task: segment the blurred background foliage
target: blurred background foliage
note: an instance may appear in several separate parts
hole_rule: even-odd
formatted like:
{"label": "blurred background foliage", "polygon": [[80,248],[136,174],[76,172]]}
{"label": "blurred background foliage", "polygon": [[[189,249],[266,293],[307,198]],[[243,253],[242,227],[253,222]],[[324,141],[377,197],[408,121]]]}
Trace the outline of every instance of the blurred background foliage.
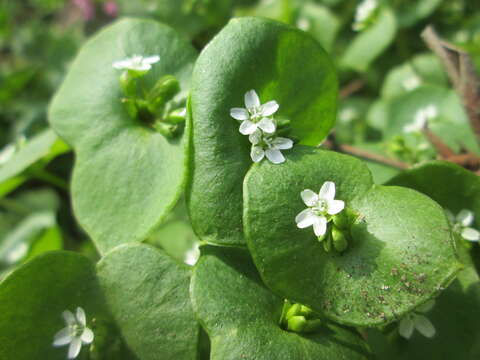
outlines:
{"label": "blurred background foliage", "polygon": [[[265,16],[293,25],[315,37],[332,58],[338,69],[341,87],[337,123],[334,136],[335,143],[382,156],[409,165],[436,158],[438,150],[430,144],[422,133],[405,131],[405,127],[414,122],[414,115],[424,107],[434,105],[439,111],[429,124],[430,130],[455,152],[480,153],[461,100],[450,84],[442,64],[421,39],[420,34],[431,23],[442,38],[470,53],[476,68],[480,73],[480,2],[472,0],[378,0],[362,16],[360,8],[372,5],[372,1],[342,0],[44,0],[3,0],[0,9],[0,271],[3,275],[17,265],[42,252],[61,248],[80,251],[96,260],[97,254],[84,232],[76,225],[69,200],[69,178],[74,158],[68,146],[49,129],[46,116],[49,102],[79,48],[92,33],[119,17],[132,16],[152,18],[168,24],[190,39],[199,52],[229,19],[236,16]],[[147,241],[163,248],[180,262],[194,249],[196,240],[189,224],[182,200],[169,218]],[[382,184],[400,171],[397,167],[375,162],[368,162],[377,182]]]}

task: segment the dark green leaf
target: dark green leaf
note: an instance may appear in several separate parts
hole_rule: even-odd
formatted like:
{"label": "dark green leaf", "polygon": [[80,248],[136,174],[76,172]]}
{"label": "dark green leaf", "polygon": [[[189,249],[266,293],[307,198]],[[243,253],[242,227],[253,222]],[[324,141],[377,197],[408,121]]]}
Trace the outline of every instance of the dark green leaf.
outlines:
{"label": "dark green leaf", "polygon": [[[192,176],[188,197],[189,209],[194,230],[201,239],[224,244],[244,244],[242,229],[242,185],[244,176],[252,163],[248,137],[239,133],[239,122],[230,117],[230,109],[234,107],[244,107],[244,94],[251,89],[256,89],[262,103],[275,99],[281,105],[275,116],[291,120],[291,132],[286,136],[296,138],[303,144],[316,145],[324,138],[334,123],[337,91],[336,75],[328,56],[313,38],[299,30],[274,21],[258,18],[238,18],[231,21],[204,50],[195,65],[191,98],[191,108],[193,120],[192,159]],[[290,154],[286,151],[287,162]]]}
{"label": "dark green leaf", "polygon": [[[455,255],[449,224],[440,206],[424,195],[406,188],[373,185],[369,171],[360,161],[348,156],[322,150],[297,147],[290,156],[290,161],[277,168],[266,162],[252,168],[247,176],[244,189],[245,205],[244,222],[248,247],[263,279],[271,289],[289,299],[305,304],[338,322],[360,326],[366,326],[390,322],[426,301],[439,292],[440,287],[448,285],[460,267]],[[351,238],[347,249],[342,253],[326,252],[322,243],[318,241],[311,228],[298,229],[295,222],[296,215],[305,208],[300,196],[301,190],[310,189],[317,192],[325,181],[334,181],[337,187],[337,199],[345,200],[347,209],[356,213],[356,219],[350,228]]]}
{"label": "dark green leaf", "polygon": [[276,296],[264,286],[246,250],[232,248],[207,246],[202,248],[202,256],[194,271],[191,290],[194,310],[210,336],[212,349],[211,360],[235,360],[240,359],[263,360],[307,360],[330,359],[368,359],[368,351],[361,339],[351,331],[326,322],[316,333],[304,334],[293,333],[282,329],[279,324],[283,303],[283,299]]}

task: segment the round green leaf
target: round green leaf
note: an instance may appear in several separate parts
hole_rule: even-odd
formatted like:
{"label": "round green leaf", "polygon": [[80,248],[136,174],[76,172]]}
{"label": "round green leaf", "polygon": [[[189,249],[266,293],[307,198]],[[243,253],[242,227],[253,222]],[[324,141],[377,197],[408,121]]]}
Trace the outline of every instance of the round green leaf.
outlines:
{"label": "round green leaf", "polygon": [[[281,105],[275,116],[290,119],[291,130],[287,137],[297,138],[302,144],[317,145],[326,135],[334,123],[337,91],[336,75],[328,56],[311,36],[295,28],[270,20],[258,18],[239,18],[232,20],[212,41],[203,51],[195,65],[191,97],[192,127],[192,174],[188,196],[189,208],[194,230],[201,239],[221,244],[244,244],[242,229],[242,185],[244,176],[252,163],[248,137],[239,133],[239,122],[230,117],[230,109],[234,107],[244,107],[244,94],[251,89],[256,90],[262,103],[275,99]],[[288,161],[289,154],[287,150],[286,155]]]}
{"label": "round green leaf", "polygon": [[412,188],[429,196],[445,208],[456,214],[463,209],[471,210],[475,215],[475,219],[480,219],[480,178],[473,173],[455,164],[444,161],[431,161],[400,173],[388,182],[388,185],[397,185]]}
{"label": "round green leaf", "polygon": [[[441,286],[449,284],[459,267],[455,254],[449,224],[440,206],[424,195],[406,188],[372,185],[371,174],[362,162],[352,157],[322,150],[297,147],[286,164],[280,167],[274,167],[266,162],[252,168],[245,179],[244,192],[245,209],[244,220],[247,243],[255,263],[268,287],[287,298],[307,305],[340,323],[362,326],[368,326],[391,322],[435,295]],[[296,215],[306,207],[300,197],[300,192],[307,188],[317,192],[325,181],[333,181],[338,189],[335,198],[345,201],[347,207],[358,216],[350,228],[351,239],[344,253],[326,252],[311,228],[298,229],[295,222]]]}
{"label": "round green leaf", "polygon": [[41,255],[17,269],[0,284],[0,310],[2,314],[0,318],[0,358],[5,359],[28,360],[37,359],[62,360],[67,357],[68,347],[52,347],[55,334],[66,326],[61,313],[67,309],[74,312],[77,307],[83,307],[87,316],[87,326],[93,327],[92,319],[100,320],[105,317],[105,311],[103,299],[96,279],[94,265],[85,257],[75,253],[58,251]]}
{"label": "round green leaf", "polygon": [[180,265],[163,253],[148,245],[134,244],[127,244],[118,247],[107,254],[97,265],[97,273],[109,307],[127,344],[138,357],[143,360],[160,359],[166,360],[171,359],[196,360],[199,334],[199,327],[192,310],[189,295],[190,272],[186,266]]}
{"label": "round green leaf", "polygon": [[191,287],[192,301],[195,312],[211,339],[211,360],[245,359],[258,360],[307,360],[330,359],[368,359],[368,351],[361,339],[350,330],[325,322],[318,332],[307,334],[299,334],[283,330],[279,324],[283,304],[283,300],[272,293],[264,286],[246,250],[234,248],[206,246],[202,248],[202,256],[195,268]]}
{"label": "round green leaf", "polygon": [[93,239],[102,253],[121,243],[143,240],[154,226],[159,223],[177,200],[184,184],[186,168],[186,141],[180,138],[169,139],[130,116],[121,100],[123,96],[119,83],[120,71],[112,67],[113,62],[138,54],[146,56],[160,55],[161,59],[143,79],[149,89],[162,75],[173,74],[181,83],[182,97],[188,90],[191,71],[196,55],[194,50],[188,42],[167,26],[148,20],[127,19],[119,21],[99,33],[83,47],[73,64],[63,84],[54,99],[50,109],[50,120],[57,133],[74,146],[76,154],[72,191],[74,211],[79,221]]}

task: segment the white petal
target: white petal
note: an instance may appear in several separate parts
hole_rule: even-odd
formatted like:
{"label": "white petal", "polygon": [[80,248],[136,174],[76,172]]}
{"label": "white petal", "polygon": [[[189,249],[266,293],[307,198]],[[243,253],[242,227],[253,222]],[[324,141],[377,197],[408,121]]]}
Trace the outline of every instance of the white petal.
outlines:
{"label": "white petal", "polygon": [[250,119],[249,118],[249,114],[247,110],[243,108],[231,108],[230,111],[230,116],[235,119],[241,121]]}
{"label": "white petal", "polygon": [[121,60],[113,63],[112,66],[116,69],[123,69],[127,68],[131,66],[131,61],[129,60]]}
{"label": "white petal", "polygon": [[77,320],[81,325],[86,326],[86,316],[84,311],[83,308],[79,307],[77,307],[76,312],[76,316]]}
{"label": "white petal", "polygon": [[457,215],[457,221],[463,225],[464,227],[468,227],[469,226],[473,223],[474,217],[474,215],[472,211],[466,209],[462,209]]}
{"label": "white petal", "polygon": [[277,102],[275,101],[269,101],[261,106],[261,112],[263,116],[270,116],[272,115],[278,110],[279,106]]}
{"label": "white petal", "polygon": [[92,330],[87,327],[86,327],[83,332],[81,336],[81,341],[86,344],[90,344],[93,340],[94,338],[94,334]]}
{"label": "white petal", "polygon": [[429,119],[431,119],[437,117],[438,113],[438,110],[436,106],[432,104],[428,106],[424,109],[424,115]]}
{"label": "white petal", "polygon": [[407,316],[400,320],[399,328],[398,328],[400,336],[404,337],[406,339],[410,339],[411,335],[413,334],[414,328],[414,323],[410,316],[407,315]]}
{"label": "white petal", "polygon": [[265,156],[265,152],[261,147],[257,146],[252,146],[250,155],[253,162],[257,163],[261,161],[264,157]]}
{"label": "white petal", "polygon": [[66,327],[59,331],[55,334],[54,339],[53,346],[62,346],[67,344],[71,342],[72,338],[70,334],[70,330],[69,327]]}
{"label": "white petal", "polygon": [[465,240],[474,241],[479,241],[480,239],[480,232],[473,228],[467,227],[462,230],[461,235]]}
{"label": "white petal", "polygon": [[312,210],[307,208],[298,214],[295,219],[298,228],[305,228],[313,225],[315,221],[316,216],[312,211]]}
{"label": "white petal", "polygon": [[335,196],[335,183],[331,181],[326,181],[322,186],[319,192],[319,198],[327,200],[333,200]]}
{"label": "white petal", "polygon": [[272,119],[267,118],[263,118],[258,124],[258,127],[267,133],[274,133],[276,129],[276,126]]}
{"label": "white petal", "polygon": [[65,310],[62,314],[62,315],[64,319],[67,324],[67,325],[71,325],[76,324],[75,316],[74,315],[71,311],[67,310]]}
{"label": "white petal", "polygon": [[82,345],[81,340],[79,337],[74,337],[71,342],[69,348],[68,355],[68,359],[73,359],[77,357],[79,355],[81,348]]}
{"label": "white petal", "polygon": [[435,304],[435,300],[431,300],[416,308],[415,311],[418,312],[425,313],[429,311],[433,308]]}
{"label": "white petal", "polygon": [[291,139],[280,137],[276,137],[272,142],[273,147],[277,149],[284,150],[289,149],[293,147],[293,142]]}
{"label": "white petal", "polygon": [[249,140],[253,145],[257,145],[260,141],[262,137],[262,135],[261,131],[257,129],[258,130],[249,135]]}
{"label": "white petal", "polygon": [[244,135],[248,135],[254,133],[258,126],[257,124],[252,122],[248,120],[246,120],[242,122],[239,129],[240,133]]}
{"label": "white petal", "polygon": [[318,195],[316,193],[309,189],[304,189],[300,194],[302,199],[307,206],[313,206],[317,203],[318,199]]}
{"label": "white petal", "polygon": [[265,154],[268,160],[275,164],[279,164],[284,162],[285,161],[285,157],[283,155],[280,150],[274,149],[267,149],[265,152]]}
{"label": "white petal", "polygon": [[258,96],[254,89],[250,90],[251,91],[246,92],[244,97],[245,103],[246,108],[248,109],[261,106],[260,105],[260,101]]}
{"label": "white petal", "polygon": [[331,215],[334,215],[339,213],[340,212],[344,209],[345,205],[344,201],[340,200],[329,200],[327,204],[327,213]]}
{"label": "white petal", "polygon": [[316,217],[315,221],[313,225],[315,235],[317,236],[321,236],[325,234],[326,233],[327,225],[327,221],[325,217],[321,216],[316,216]]}
{"label": "white petal", "polygon": [[150,56],[143,59],[143,62],[150,64],[153,64],[159,61],[160,60],[160,56],[156,55],[152,56]]}
{"label": "white petal", "polygon": [[415,315],[414,324],[415,322],[415,327],[420,333],[426,337],[431,338],[435,335],[435,329],[433,325],[428,318],[422,315]]}

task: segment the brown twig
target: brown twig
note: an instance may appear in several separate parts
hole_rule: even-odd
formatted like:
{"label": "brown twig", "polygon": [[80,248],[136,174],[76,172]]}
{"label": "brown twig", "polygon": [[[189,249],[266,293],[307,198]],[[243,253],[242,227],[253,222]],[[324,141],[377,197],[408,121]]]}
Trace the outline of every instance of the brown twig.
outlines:
{"label": "brown twig", "polygon": [[480,80],[474,69],[473,63],[468,53],[449,43],[441,39],[430,24],[421,34],[424,41],[431,50],[438,56],[444,67],[452,84],[462,100],[466,110],[471,126],[475,133],[478,139],[480,139]]}
{"label": "brown twig", "polygon": [[334,140],[334,136],[330,136],[332,138],[327,140],[322,144],[327,148],[339,151],[343,153],[349,154],[363,159],[368,160],[402,170],[409,168],[409,164],[393,159],[355,147],[350,145],[344,144],[337,144]]}
{"label": "brown twig", "polygon": [[361,79],[356,79],[346,85],[340,89],[340,95],[339,93],[340,98],[344,99],[348,97],[354,93],[360,90],[365,84],[365,82]]}

